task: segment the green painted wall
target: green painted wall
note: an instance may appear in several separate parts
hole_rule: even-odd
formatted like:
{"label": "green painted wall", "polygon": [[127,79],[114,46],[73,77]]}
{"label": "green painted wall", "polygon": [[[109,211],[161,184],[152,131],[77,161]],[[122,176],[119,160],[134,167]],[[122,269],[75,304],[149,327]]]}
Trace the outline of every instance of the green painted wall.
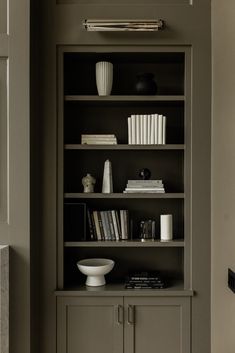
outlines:
{"label": "green painted wall", "polygon": [[213,100],[212,107],[212,145],[212,329],[212,353],[234,353],[235,349],[235,336],[234,332],[235,324],[235,295],[227,287],[227,270],[230,266],[235,272],[235,168],[235,53],[235,4],[234,0],[212,0],[212,70],[213,80],[212,85],[213,89],[212,96]]}

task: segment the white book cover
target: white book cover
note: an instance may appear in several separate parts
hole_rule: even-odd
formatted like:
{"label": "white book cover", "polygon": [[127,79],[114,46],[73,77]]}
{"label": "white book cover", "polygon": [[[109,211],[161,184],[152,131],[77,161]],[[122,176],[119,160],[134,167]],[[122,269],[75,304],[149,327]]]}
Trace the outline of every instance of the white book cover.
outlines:
{"label": "white book cover", "polygon": [[121,231],[121,239],[124,240],[125,238],[125,233],[124,218],[124,210],[120,210],[120,215]]}
{"label": "white book cover", "polygon": [[151,142],[150,143],[151,139],[151,115],[148,114],[147,117],[147,144],[150,144]]}
{"label": "white book cover", "polygon": [[143,115],[143,129],[144,127],[143,132],[143,144],[147,144],[147,136],[148,138],[147,129],[147,115]]}
{"label": "white book cover", "polygon": [[97,240],[102,240],[100,229],[98,218],[98,214],[97,211],[93,211],[93,214],[95,225],[97,236]]}
{"label": "white book cover", "polygon": [[117,137],[113,134],[82,134],[81,137],[84,138],[115,138]]}
{"label": "white book cover", "polygon": [[132,187],[126,187],[125,191],[164,191],[164,187],[160,187],[156,186],[157,187],[140,187],[136,188]]}
{"label": "white book cover", "polygon": [[128,117],[128,144],[132,144],[132,137],[131,122],[131,117]]}
{"label": "white book cover", "polygon": [[136,116],[132,114],[131,117],[131,127],[132,139],[131,137],[132,141],[132,144],[136,144],[136,122],[135,124],[136,120]]}
{"label": "white book cover", "polygon": [[163,116],[162,127],[162,144],[166,144],[166,116]]}
{"label": "white book cover", "polygon": [[165,190],[143,190],[141,189],[137,191],[135,190],[124,190],[123,193],[165,193]]}
{"label": "white book cover", "polygon": [[117,142],[117,139],[115,138],[82,138],[82,141],[85,142],[95,141],[100,142],[104,141],[105,142]]}
{"label": "white book cover", "polygon": [[155,126],[154,139],[154,144],[157,145],[158,143],[158,114],[154,114],[155,120],[155,124],[154,128]]}
{"label": "white book cover", "polygon": [[162,115],[158,115],[158,144],[162,144],[162,127],[163,117]]}
{"label": "white book cover", "polygon": [[81,142],[81,144],[101,144],[99,145],[106,144],[117,144],[117,140],[101,140],[91,139],[87,140],[85,139],[84,141],[84,138]]}
{"label": "white book cover", "polygon": [[155,137],[154,139],[155,133],[155,114],[151,114],[151,127],[150,140],[150,144],[154,145],[155,143]]}
{"label": "white book cover", "polygon": [[129,218],[128,211],[126,210],[124,210],[124,222],[125,236],[125,240],[128,240],[129,232],[129,228],[128,224],[129,222]]}
{"label": "white book cover", "polygon": [[144,117],[141,113],[140,118],[141,132],[141,144],[144,144]]}
{"label": "white book cover", "polygon": [[128,180],[127,183],[128,186],[135,186],[133,187],[140,186],[162,186],[163,184],[162,180],[152,179],[154,180],[149,179],[151,180]]}
{"label": "white book cover", "polygon": [[139,144],[137,145],[141,144],[141,133],[140,129],[141,131],[140,120],[140,115],[137,114],[136,117],[136,144]]}

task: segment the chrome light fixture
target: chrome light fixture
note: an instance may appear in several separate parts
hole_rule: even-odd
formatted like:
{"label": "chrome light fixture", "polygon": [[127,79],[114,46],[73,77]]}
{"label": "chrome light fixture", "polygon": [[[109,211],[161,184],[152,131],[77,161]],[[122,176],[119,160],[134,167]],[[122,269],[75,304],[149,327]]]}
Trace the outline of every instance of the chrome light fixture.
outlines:
{"label": "chrome light fixture", "polygon": [[83,23],[84,28],[88,31],[155,31],[162,30],[164,27],[164,21],[160,19],[158,20],[110,20],[104,19],[106,20],[98,19],[100,20],[91,19],[93,20],[85,19]]}

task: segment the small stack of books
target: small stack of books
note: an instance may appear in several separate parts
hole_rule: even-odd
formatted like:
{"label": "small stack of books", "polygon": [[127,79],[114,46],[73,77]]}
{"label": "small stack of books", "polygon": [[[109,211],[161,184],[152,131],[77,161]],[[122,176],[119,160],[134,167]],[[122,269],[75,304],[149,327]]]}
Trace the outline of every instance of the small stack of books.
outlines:
{"label": "small stack of books", "polygon": [[165,189],[162,180],[128,180],[127,185],[124,191],[122,192],[127,193],[165,193]]}
{"label": "small stack of books", "polygon": [[125,284],[125,289],[161,289],[165,288],[165,285],[162,280],[159,276],[158,274],[150,272],[141,272],[139,273],[131,274],[131,275],[127,277]]}
{"label": "small stack of books", "polygon": [[153,144],[151,145],[166,144],[166,116],[159,114],[132,114],[128,119],[128,144]]}
{"label": "small stack of books", "polygon": [[88,210],[87,214],[88,218],[88,223],[90,234],[90,240],[112,240],[110,241],[129,240],[129,214],[128,210],[114,210],[98,211],[96,210],[92,211]]}
{"label": "small stack of books", "polygon": [[110,145],[117,144],[117,139],[115,135],[113,134],[82,134],[81,137],[81,144],[94,144],[107,145],[112,144]]}

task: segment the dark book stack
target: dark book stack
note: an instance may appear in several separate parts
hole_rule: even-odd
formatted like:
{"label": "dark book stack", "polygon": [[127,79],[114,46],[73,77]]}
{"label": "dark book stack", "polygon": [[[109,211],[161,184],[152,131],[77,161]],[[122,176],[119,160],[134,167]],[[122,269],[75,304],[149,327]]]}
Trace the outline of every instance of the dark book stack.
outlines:
{"label": "dark book stack", "polygon": [[125,287],[127,289],[161,289],[165,288],[165,284],[159,276],[158,274],[150,272],[141,272],[139,273],[132,274],[126,278]]}

